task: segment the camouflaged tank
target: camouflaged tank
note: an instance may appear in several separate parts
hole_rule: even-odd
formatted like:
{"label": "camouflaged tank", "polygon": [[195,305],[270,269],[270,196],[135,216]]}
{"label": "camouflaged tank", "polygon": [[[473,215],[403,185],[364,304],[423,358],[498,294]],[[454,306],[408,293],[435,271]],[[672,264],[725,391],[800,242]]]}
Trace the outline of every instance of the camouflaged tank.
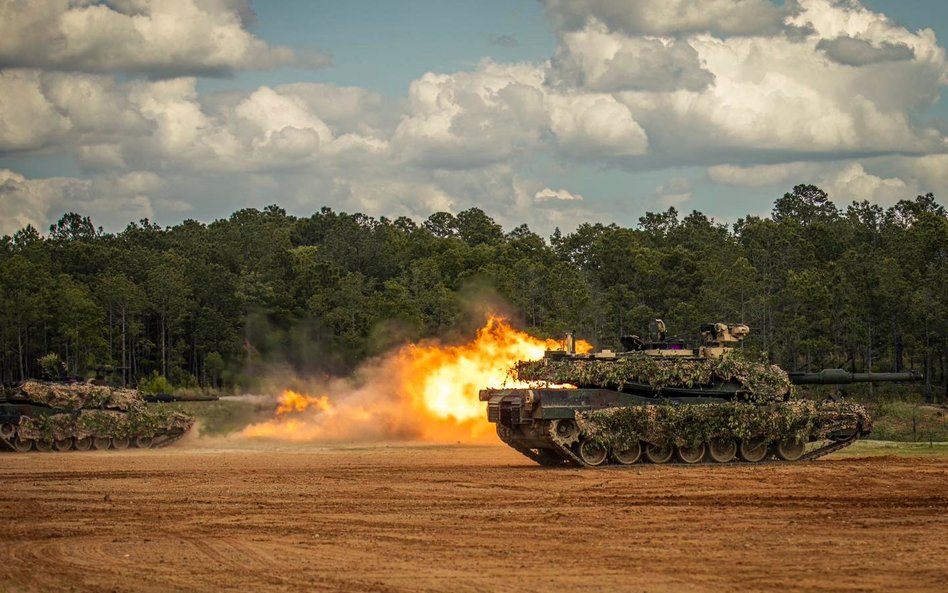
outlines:
{"label": "camouflaged tank", "polygon": [[645,342],[633,335],[621,339],[626,351],[577,354],[570,336],[565,351],[549,351],[542,360],[518,362],[510,372],[513,379],[530,384],[532,388],[481,390],[480,399],[488,403],[488,420],[496,425],[499,439],[541,465],[597,466],[606,463],[629,465],[645,460],[653,463],[758,462],[770,459],[793,461],[815,459],[849,445],[871,431],[871,418],[863,405],[834,401],[817,402],[796,397],[795,384],[832,384],[920,380],[918,373],[851,373],[835,368],[813,373],[788,373],[778,367],[747,360],[732,347],[750,333],[746,324],[702,324],[703,345],[691,348],[681,341],[665,341],[663,322],[656,320],[657,341]]}
{"label": "camouflaged tank", "polygon": [[0,447],[19,452],[56,450],[123,449],[132,446],[143,448],[162,447],[182,437],[192,426],[193,420],[190,416],[159,406],[149,406],[145,398],[136,390],[110,387],[82,381],[62,382],[27,380],[14,386],[4,387],[0,399]]}

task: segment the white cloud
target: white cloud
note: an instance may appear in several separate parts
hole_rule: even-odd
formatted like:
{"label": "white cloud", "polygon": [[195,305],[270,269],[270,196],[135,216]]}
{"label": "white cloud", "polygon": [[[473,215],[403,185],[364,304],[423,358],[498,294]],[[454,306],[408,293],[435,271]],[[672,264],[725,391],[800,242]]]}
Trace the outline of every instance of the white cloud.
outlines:
{"label": "white cloud", "polygon": [[0,169],[0,211],[3,215],[0,219],[0,234],[11,234],[29,224],[44,232],[50,223],[66,212],[73,211],[92,216],[95,223],[115,228],[121,228],[130,221],[153,217],[154,213],[149,196],[143,193],[157,188],[155,174],[146,172],[128,174],[119,178],[100,177],[95,180],[68,178],[30,179],[6,169]]}
{"label": "white cloud", "polygon": [[[412,82],[404,102],[361,88],[312,83],[264,85],[254,89],[202,95],[195,77],[160,77],[178,71],[206,72],[282,63],[281,53],[245,31],[252,16],[245,2],[234,0],[125,1],[104,3],[33,2],[12,20],[35,19],[34,39],[52,39],[50,48],[21,63],[59,70],[115,70],[159,74],[152,79],[24,68],[0,70],[0,155],[72,155],[93,179],[29,180],[7,171],[0,213],[11,220],[43,221],[76,204],[111,220],[166,213],[172,223],[184,210],[208,219],[241,207],[278,202],[301,213],[326,204],[367,214],[424,218],[433,210],[459,211],[476,204],[508,224],[568,227],[597,216],[598,200],[620,200],[617,190],[583,200],[570,191],[551,189],[544,172],[555,172],[557,180],[578,164],[645,170],[686,165],[709,166],[708,178],[716,183],[767,188],[814,181],[841,199],[864,197],[885,203],[946,181],[945,135],[917,123],[948,79],[945,53],[930,30],[911,32],[854,2],[799,0],[783,8],[761,0],[607,2],[596,0],[546,3],[559,24],[557,53],[547,62],[503,64],[485,60],[465,72],[427,73]],[[686,178],[675,178],[626,200],[656,200],[662,207],[699,201],[701,194]],[[128,38],[130,22],[157,32],[168,14],[189,14],[210,28],[199,32],[188,24],[180,34],[201,39]],[[0,62],[20,51],[26,32],[0,38]],[[79,23],[67,31],[76,45],[58,46],[59,24],[68,12]],[[163,58],[159,53],[165,41],[177,46]],[[94,17],[99,29],[79,27]]]}
{"label": "white cloud", "polygon": [[408,161],[438,168],[470,168],[498,162],[517,156],[541,142],[545,131],[549,128],[549,116],[544,103],[543,70],[527,64],[502,65],[484,60],[476,71],[447,74],[428,73],[411,83],[408,111],[399,124],[392,139],[396,152]]}
{"label": "white cloud", "polygon": [[534,199],[535,201],[540,202],[556,200],[563,201],[576,201],[584,199],[582,195],[572,193],[564,189],[554,190],[548,187],[536,192]]}
{"label": "white cloud", "polygon": [[[714,76],[714,82],[701,92],[623,92],[616,95],[628,106],[656,149],[649,157],[650,165],[689,162],[720,162],[756,160],[795,160],[821,155],[845,158],[854,154],[907,152],[923,153],[948,149],[943,133],[917,124],[914,115],[932,104],[948,71],[944,52],[929,29],[914,34],[855,4],[843,4],[819,0],[802,0],[792,22],[810,32],[803,36],[717,37],[701,33],[687,38],[705,69]],[[871,61],[861,66],[843,65],[827,58],[819,43],[842,35],[863,39],[875,47],[897,46],[911,49],[915,58],[896,61]]]}
{"label": "white cloud", "polygon": [[[905,171],[900,175],[885,176],[867,171],[863,163],[855,161],[829,162],[801,162],[776,165],[763,165],[744,167],[730,165],[716,166],[709,169],[709,177],[712,181],[729,185],[760,188],[769,187],[776,191],[785,190],[797,184],[814,184],[826,191],[838,206],[844,207],[853,201],[868,201],[888,206],[901,199],[911,199],[921,191],[918,176]],[[886,163],[876,159],[872,164],[879,169],[887,168]]]}
{"label": "white cloud", "polygon": [[820,178],[817,185],[827,192],[836,203],[841,206],[847,205],[853,201],[860,201],[865,200],[885,206],[890,206],[901,199],[912,199],[917,195],[918,191],[914,183],[910,184],[898,177],[885,178],[867,172],[861,163],[854,163],[847,164],[835,171],[829,172]]}
{"label": "white cloud", "polygon": [[551,95],[548,99],[550,105],[552,128],[561,151],[579,159],[597,160],[598,158],[623,157],[644,154],[648,147],[648,136],[636,120],[628,107],[607,94],[569,94],[565,95]]}
{"label": "white cloud", "polygon": [[245,29],[246,20],[252,15],[245,0],[143,0],[102,3],[85,1],[55,0],[8,0],[0,4],[0,67],[19,67],[91,72],[133,72],[164,76],[187,74],[223,74],[233,70],[270,68],[285,65],[301,67],[320,67],[329,64],[328,56],[316,53],[299,54],[285,47],[271,47]]}

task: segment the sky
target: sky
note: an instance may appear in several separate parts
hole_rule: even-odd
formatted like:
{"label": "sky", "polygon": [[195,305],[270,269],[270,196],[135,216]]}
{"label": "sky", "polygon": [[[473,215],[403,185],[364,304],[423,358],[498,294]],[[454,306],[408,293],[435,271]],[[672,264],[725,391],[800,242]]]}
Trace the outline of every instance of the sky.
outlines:
{"label": "sky", "polygon": [[722,222],[769,213],[775,199],[799,183],[818,184],[841,207],[862,199],[885,206],[931,191],[943,205],[948,172],[948,102],[941,97],[948,75],[943,39],[948,35],[948,4],[938,0],[368,0],[345,2],[289,0],[0,0],[0,234],[10,234],[30,223],[43,232],[65,212],[79,212],[111,232],[146,217],[164,226],[191,219],[209,222],[241,208],[278,204],[293,215],[306,216],[325,206],[341,211],[423,220],[434,212],[480,207],[508,229],[525,222],[542,235],[595,221],[633,227],[646,211],[698,210]]}

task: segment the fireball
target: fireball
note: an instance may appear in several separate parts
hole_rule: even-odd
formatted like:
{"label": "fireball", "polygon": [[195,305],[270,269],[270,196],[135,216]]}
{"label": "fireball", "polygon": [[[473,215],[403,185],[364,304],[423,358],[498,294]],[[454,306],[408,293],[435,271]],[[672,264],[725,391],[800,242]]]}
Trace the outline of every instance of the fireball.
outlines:
{"label": "fireball", "polygon": [[[242,432],[246,436],[302,441],[426,440],[430,441],[485,440],[493,436],[484,405],[478,398],[478,390],[489,387],[523,387],[528,386],[508,378],[508,370],[516,361],[541,359],[546,350],[560,349],[561,345],[555,340],[543,340],[513,328],[502,318],[490,316],[471,342],[458,345],[444,345],[434,342],[407,345],[385,356],[368,362],[358,369],[353,377],[333,381],[316,396],[289,390],[283,392],[273,420],[249,426]],[[580,341],[576,347],[583,352],[591,349],[590,344]]]}

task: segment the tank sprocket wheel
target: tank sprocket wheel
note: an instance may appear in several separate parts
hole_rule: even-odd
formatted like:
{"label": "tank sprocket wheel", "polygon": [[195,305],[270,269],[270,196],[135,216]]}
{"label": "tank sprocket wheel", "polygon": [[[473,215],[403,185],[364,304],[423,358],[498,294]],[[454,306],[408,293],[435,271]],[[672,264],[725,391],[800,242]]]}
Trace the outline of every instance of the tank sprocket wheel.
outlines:
{"label": "tank sprocket wheel", "polygon": [[133,442],[135,447],[144,449],[147,448],[151,448],[153,441],[153,437],[147,436],[134,437]]}
{"label": "tank sprocket wheel", "polygon": [[601,465],[608,458],[608,448],[602,443],[593,439],[582,439],[576,449],[577,455],[586,465],[593,466]]}
{"label": "tank sprocket wheel", "polygon": [[92,448],[96,450],[106,450],[110,448],[112,440],[108,437],[101,437],[97,436],[93,437],[92,444]]}
{"label": "tank sprocket wheel", "polygon": [[128,449],[130,442],[127,437],[112,437],[111,442],[112,448],[117,450]]}
{"label": "tank sprocket wheel", "polygon": [[703,442],[694,447],[684,446],[680,446],[676,447],[678,459],[684,463],[689,464],[694,464],[700,462],[704,457],[706,449],[705,445]]}
{"label": "tank sprocket wheel", "polygon": [[63,452],[69,451],[73,449],[74,445],[74,441],[73,437],[67,437],[62,439],[56,439],[52,442],[52,446],[56,451]]}
{"label": "tank sprocket wheel", "polygon": [[788,439],[777,443],[774,449],[778,458],[785,461],[797,461],[805,454],[805,443],[797,441],[793,439]]}
{"label": "tank sprocket wheel", "polygon": [[611,453],[614,460],[621,465],[631,465],[639,461],[642,455],[643,448],[641,441],[634,441],[634,443],[622,448],[614,447]]}
{"label": "tank sprocket wheel", "polygon": [[77,451],[87,451],[91,449],[93,442],[93,437],[88,437],[78,438],[75,439],[74,446]]}
{"label": "tank sprocket wheel", "polygon": [[37,439],[34,443],[34,447],[37,451],[44,452],[49,452],[53,450],[53,442],[43,439]]}
{"label": "tank sprocket wheel", "polygon": [[551,421],[549,431],[552,438],[558,443],[565,447],[569,447],[579,441],[580,433],[579,428],[574,419],[561,419]]}
{"label": "tank sprocket wheel", "polygon": [[718,438],[710,440],[707,444],[708,457],[713,461],[717,463],[727,463],[731,461],[736,457],[737,451],[737,444],[734,439],[726,438]]}
{"label": "tank sprocket wheel", "polygon": [[647,443],[643,454],[649,462],[657,464],[663,464],[669,462],[674,455],[674,447],[670,444],[659,445],[657,444]]}
{"label": "tank sprocket wheel", "polygon": [[768,442],[763,439],[749,439],[740,441],[738,449],[738,453],[741,459],[747,462],[755,463],[762,461],[766,458],[769,451]]}
{"label": "tank sprocket wheel", "polygon": [[15,451],[23,453],[28,452],[32,449],[34,445],[34,441],[31,439],[21,439],[19,436],[10,441]]}

